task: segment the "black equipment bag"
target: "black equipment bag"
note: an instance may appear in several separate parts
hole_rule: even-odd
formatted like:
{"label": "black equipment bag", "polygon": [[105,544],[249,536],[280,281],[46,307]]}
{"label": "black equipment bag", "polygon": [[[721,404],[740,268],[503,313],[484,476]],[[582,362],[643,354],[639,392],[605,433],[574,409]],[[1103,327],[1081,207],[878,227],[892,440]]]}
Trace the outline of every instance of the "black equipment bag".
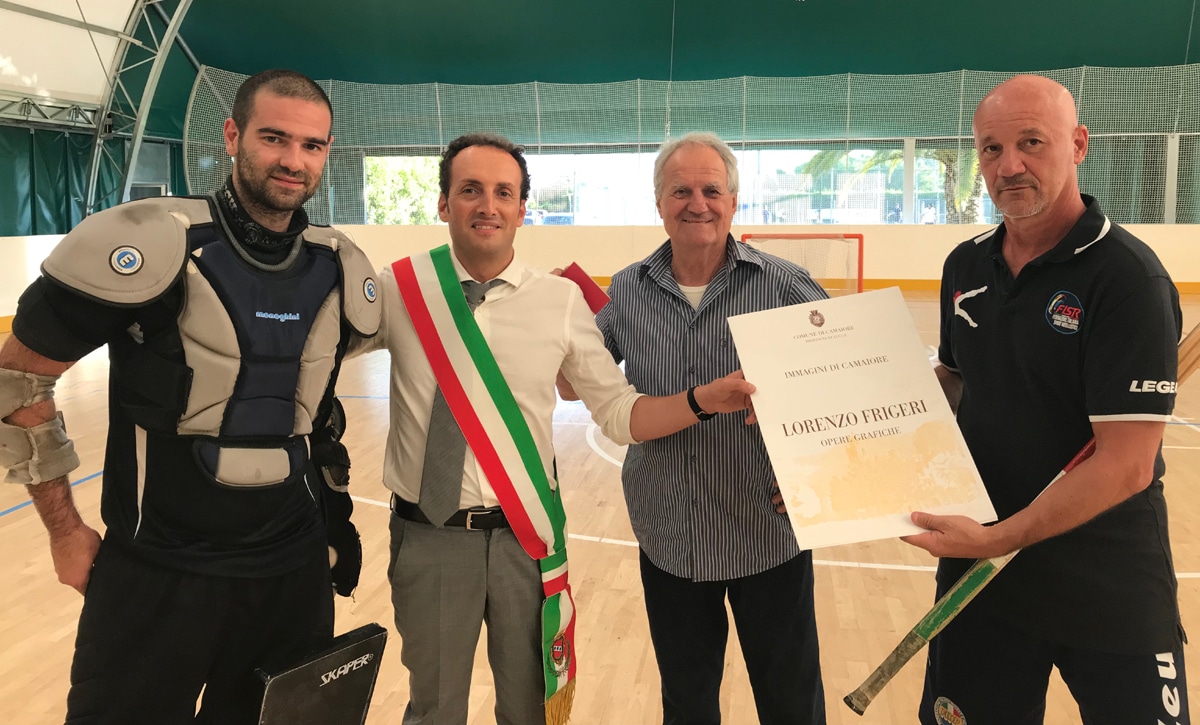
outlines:
{"label": "black equipment bag", "polygon": [[259,721],[260,725],[361,725],[365,722],[387,637],[386,629],[373,622],[339,636],[328,650],[312,656],[284,671],[273,674],[257,671],[265,684],[264,698]]}

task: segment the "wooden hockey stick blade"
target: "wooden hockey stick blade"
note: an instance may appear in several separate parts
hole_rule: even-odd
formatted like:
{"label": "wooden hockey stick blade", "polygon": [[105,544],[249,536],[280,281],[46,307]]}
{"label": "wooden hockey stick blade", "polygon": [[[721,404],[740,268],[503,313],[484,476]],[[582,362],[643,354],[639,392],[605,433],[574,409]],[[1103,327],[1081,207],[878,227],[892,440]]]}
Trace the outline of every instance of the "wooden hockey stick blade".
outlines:
{"label": "wooden hockey stick blade", "polygon": [[[1002,556],[977,561],[931,609],[856,690],[843,698],[844,703],[857,714],[862,715],[881,690],[887,685],[907,662],[925,647],[999,572],[1020,550]],[[1177,385],[1182,385],[1200,366],[1200,323],[1179,342],[1178,351]],[[1092,438],[1050,483],[1047,488],[1094,453],[1096,442]]]}
{"label": "wooden hockey stick blade", "polygon": [[1200,323],[1179,343],[1179,357],[1177,379],[1177,385],[1181,385],[1195,372],[1200,368],[1200,331]]}
{"label": "wooden hockey stick blade", "polygon": [[[845,705],[861,716],[877,695],[894,677],[907,662],[925,647],[931,639],[943,630],[1007,564],[1019,552],[1015,551],[998,557],[976,561],[963,575],[935,604],[888,656],[856,690],[844,697]],[[1053,480],[1052,484],[1095,452],[1095,442],[1092,438]]]}

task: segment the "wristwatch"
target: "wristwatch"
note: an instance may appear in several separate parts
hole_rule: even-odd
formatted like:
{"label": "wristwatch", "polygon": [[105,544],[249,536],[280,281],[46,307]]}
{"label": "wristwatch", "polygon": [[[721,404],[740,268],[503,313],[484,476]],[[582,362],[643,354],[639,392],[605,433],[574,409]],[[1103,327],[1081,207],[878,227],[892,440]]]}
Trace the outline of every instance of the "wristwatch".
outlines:
{"label": "wristwatch", "polygon": [[687,400],[691,409],[699,421],[704,421],[714,417],[717,413],[709,413],[704,411],[697,402],[695,395],[696,385],[687,390]]}

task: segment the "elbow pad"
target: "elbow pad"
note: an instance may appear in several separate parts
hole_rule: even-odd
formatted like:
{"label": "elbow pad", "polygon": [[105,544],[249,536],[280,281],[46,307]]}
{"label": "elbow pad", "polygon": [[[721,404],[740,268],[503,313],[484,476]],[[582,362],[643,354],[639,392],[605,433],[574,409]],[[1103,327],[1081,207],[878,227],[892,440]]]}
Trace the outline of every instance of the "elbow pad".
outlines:
{"label": "elbow pad", "polygon": [[[80,465],[71,440],[67,436],[63,418],[61,412],[49,421],[30,428],[0,422],[0,466],[9,469],[4,482],[33,485],[65,476]],[[53,388],[58,376],[39,375],[0,368],[0,420],[16,411],[53,398]]]}

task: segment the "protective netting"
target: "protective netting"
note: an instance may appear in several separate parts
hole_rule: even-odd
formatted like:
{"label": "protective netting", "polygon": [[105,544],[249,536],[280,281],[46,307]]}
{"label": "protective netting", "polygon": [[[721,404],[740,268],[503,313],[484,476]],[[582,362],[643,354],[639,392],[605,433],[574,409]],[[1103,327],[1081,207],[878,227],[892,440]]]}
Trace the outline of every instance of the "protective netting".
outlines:
{"label": "protective netting", "polygon": [[[554,197],[551,204],[532,203],[534,224],[551,214],[552,223],[654,224],[653,203],[626,190],[644,191],[659,143],[695,129],[715,132],[733,146],[743,170],[737,223],[967,223],[997,220],[981,180],[971,137],[972,112],[988,90],[1014,74],[967,70],[919,75],[846,75],[794,78],[749,77],[680,82],[638,80],[590,85],[531,83],[489,86],[430,84],[394,86],[322,80],[335,108],[334,143],[322,187],[307,207],[314,221],[364,224],[371,194],[364,169],[365,158],[384,156],[435,157],[448,140],[470,131],[495,131],[525,145],[547,171],[534,175],[535,197]],[[1064,84],[1077,98],[1081,121],[1091,130],[1091,151],[1079,171],[1083,190],[1096,196],[1111,218],[1120,222],[1200,223],[1200,64],[1152,68],[1071,68],[1039,72]],[[185,160],[191,193],[204,193],[219,184],[230,171],[220,130],[242,75],[205,66],[196,80],[185,126]],[[645,176],[618,181],[617,169]]]}

